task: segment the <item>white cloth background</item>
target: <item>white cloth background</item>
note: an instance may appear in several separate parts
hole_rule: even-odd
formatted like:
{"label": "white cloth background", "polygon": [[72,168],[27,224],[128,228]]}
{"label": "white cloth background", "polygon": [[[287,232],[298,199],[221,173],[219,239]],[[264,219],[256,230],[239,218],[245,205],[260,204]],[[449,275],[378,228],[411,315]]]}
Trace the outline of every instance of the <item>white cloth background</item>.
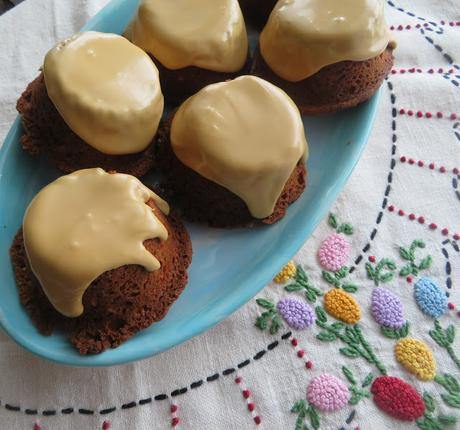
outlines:
{"label": "white cloth background", "polygon": [[[289,340],[280,340],[286,329],[274,336],[261,332],[253,325],[259,310],[254,300],[212,330],[178,347],[145,361],[107,369],[74,369],[48,363],[29,354],[0,333],[0,429],[32,429],[36,423],[43,429],[100,429],[104,427],[114,429],[167,429],[172,427],[171,400],[177,407],[178,429],[294,429],[296,416],[289,411],[296,400],[304,399],[307,385],[312,377],[327,372],[341,377],[341,368],[345,363],[360,380],[370,371],[378,372],[364,360],[347,358],[340,354],[338,342],[323,343],[314,338],[318,331],[316,326],[295,334],[313,365],[312,370],[305,369],[305,359],[299,359]],[[393,349],[395,341],[382,336],[369,311],[372,282],[365,276],[364,263],[369,255],[392,258],[400,263],[398,247],[421,237],[427,244],[426,252],[434,257],[434,265],[427,273],[443,290],[451,292],[449,300],[458,307],[441,318],[442,325],[459,325],[460,319],[456,314],[460,307],[460,255],[451,244],[441,243],[460,230],[459,215],[460,201],[451,168],[460,166],[460,125],[449,114],[460,114],[460,24],[459,0],[427,1],[394,0],[397,6],[415,14],[415,18],[387,4],[387,19],[398,41],[395,69],[399,72],[389,76],[393,91],[384,84],[378,115],[369,143],[354,173],[332,209],[340,219],[354,224],[355,234],[349,238],[352,248],[351,262],[362,253],[364,257],[349,279],[361,287],[355,295],[363,311],[361,324],[364,332],[391,375],[399,376],[422,392],[426,389],[435,396],[439,411],[456,414],[439,399],[440,387],[433,382],[420,382],[395,361]],[[35,77],[47,50],[57,41],[75,32],[91,16],[108,2],[102,0],[27,0],[0,17],[0,139],[1,143],[16,115],[15,102],[27,83]],[[417,424],[397,421],[379,411],[371,399],[336,413],[321,415],[321,429],[415,429]],[[413,297],[413,285],[396,276],[386,287],[402,298],[405,318],[411,323],[411,336],[426,341],[433,351],[439,369],[459,376],[459,371],[443,349],[439,348],[427,334],[434,322],[419,311]],[[305,268],[313,284],[326,291],[329,287],[322,279],[316,256],[318,245],[333,231],[323,222],[294,259]],[[273,283],[258,296],[275,300],[289,296],[303,298],[297,293],[289,294]],[[241,385],[235,384],[235,373],[225,376],[221,372],[249,358],[251,363],[236,372],[242,379]],[[443,118],[419,118],[399,113],[400,109],[436,113],[443,112]],[[446,248],[452,270],[452,289],[446,290],[446,259],[441,249]],[[241,392],[247,387],[256,410],[251,415]],[[140,405],[138,400],[168,393],[169,399]],[[425,161],[424,168],[399,161],[401,156]],[[423,225],[406,217],[412,212],[427,219]],[[377,231],[367,252],[362,252],[375,227]],[[171,397],[172,391],[188,386],[187,393]],[[344,422],[354,408],[356,413],[350,425]],[[192,390],[190,384],[202,378],[205,382]],[[261,350],[267,350],[264,356],[254,361],[253,356]],[[209,383],[205,379],[217,372],[220,378]],[[107,415],[99,414],[100,409],[117,407]],[[266,346],[279,339],[277,348],[268,351]],[[57,411],[56,416],[43,416],[43,410]],[[423,35],[417,25],[430,22]],[[95,411],[93,415],[78,413],[79,408]],[[7,410],[6,404],[20,407],[20,411]],[[61,409],[74,408],[73,414],[62,414]],[[438,225],[437,231],[427,228],[430,221]],[[38,410],[38,415],[27,415],[25,409]],[[387,206],[381,210],[388,184]],[[124,409],[120,407],[135,401],[135,407]],[[257,415],[262,419],[258,427],[252,418]],[[443,226],[449,229],[448,237],[441,234]],[[437,166],[433,171],[426,167],[431,161]],[[443,174],[437,170],[442,164],[448,171]],[[444,76],[438,69],[454,71]],[[455,349],[460,352],[460,341],[456,339]],[[406,216],[396,214],[401,207]],[[381,222],[375,220],[382,210]],[[422,71],[410,73],[413,67]],[[393,204],[396,211],[387,210]]]}

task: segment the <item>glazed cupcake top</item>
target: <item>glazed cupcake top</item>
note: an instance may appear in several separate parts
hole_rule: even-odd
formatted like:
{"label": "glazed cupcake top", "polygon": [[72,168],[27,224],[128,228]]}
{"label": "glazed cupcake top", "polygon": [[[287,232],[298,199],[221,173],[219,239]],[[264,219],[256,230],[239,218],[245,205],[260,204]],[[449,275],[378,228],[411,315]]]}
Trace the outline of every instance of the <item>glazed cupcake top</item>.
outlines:
{"label": "glazed cupcake top", "polygon": [[160,222],[146,202],[152,198],[163,213],[168,214],[169,210],[168,204],[140,182],[137,178],[124,174],[110,174],[99,168],[81,170],[59,178],[41,190],[32,201],[26,211],[23,223],[24,244],[31,268],[41,285],[47,297],[56,310],[68,317],[77,317],[83,313],[82,297],[89,285],[104,272],[124,265],[135,264],[144,266],[146,270],[153,271],[160,268],[160,263],[143,245],[144,240],[154,238],[167,239],[168,233],[164,225]]}
{"label": "glazed cupcake top", "polygon": [[267,23],[260,36],[260,51],[265,61],[272,70],[283,79],[290,81],[300,81],[314,74],[324,66],[346,60],[361,61],[375,57],[385,50],[389,42],[389,32],[384,17],[384,4],[382,0],[279,0],[271,14]]}
{"label": "glazed cupcake top", "polygon": [[138,13],[127,33],[132,42],[149,53],[168,69],[180,69],[189,66],[194,66],[209,70],[220,72],[234,72],[240,70],[246,62],[248,53],[248,39],[242,13],[237,0],[142,0]]}
{"label": "glazed cupcake top", "polygon": [[297,107],[284,91],[264,80],[253,76],[243,76],[236,79],[207,86],[185,101],[179,108],[173,118],[170,137],[172,149],[181,162],[204,177],[228,189],[243,200],[252,216],[259,219],[267,217],[273,212],[277,200],[297,163],[308,156],[308,149],[305,137],[303,124]]}
{"label": "glazed cupcake top", "polygon": [[77,34],[61,42],[48,52],[44,61],[43,71],[48,95],[66,123],[84,141],[99,151],[108,154],[128,154],[142,151],[149,145],[156,132],[163,111],[164,103],[159,80],[158,70],[147,54],[124,38],[118,35],[90,31]]}

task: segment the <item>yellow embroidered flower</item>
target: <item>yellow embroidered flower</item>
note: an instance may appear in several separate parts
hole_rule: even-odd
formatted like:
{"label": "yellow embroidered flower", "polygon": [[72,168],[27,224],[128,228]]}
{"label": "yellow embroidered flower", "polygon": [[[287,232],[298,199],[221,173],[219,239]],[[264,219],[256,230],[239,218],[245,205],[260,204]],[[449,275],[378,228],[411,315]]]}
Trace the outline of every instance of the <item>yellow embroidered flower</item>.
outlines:
{"label": "yellow embroidered flower", "polygon": [[416,339],[408,338],[399,340],[395,347],[395,353],[397,361],[411,373],[415,375],[418,379],[426,381],[434,379],[436,372],[436,364],[431,351],[424,342]]}
{"label": "yellow embroidered flower", "polygon": [[324,305],[327,312],[332,316],[349,324],[353,324],[360,320],[361,314],[361,310],[356,300],[348,293],[338,288],[334,288],[324,295]]}
{"label": "yellow embroidered flower", "polygon": [[287,282],[289,279],[293,278],[296,274],[296,268],[295,264],[293,260],[290,260],[283,268],[274,278],[274,282],[280,284]]}

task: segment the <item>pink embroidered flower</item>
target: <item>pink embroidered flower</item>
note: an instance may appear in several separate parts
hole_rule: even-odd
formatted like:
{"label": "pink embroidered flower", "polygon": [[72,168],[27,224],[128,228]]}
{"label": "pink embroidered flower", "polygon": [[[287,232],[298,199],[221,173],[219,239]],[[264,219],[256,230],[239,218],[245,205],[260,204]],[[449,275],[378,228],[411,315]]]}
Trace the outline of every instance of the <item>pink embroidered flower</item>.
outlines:
{"label": "pink embroidered flower", "polygon": [[319,249],[318,254],[319,262],[324,269],[331,271],[337,271],[346,264],[350,253],[350,246],[344,235],[336,233],[331,235],[323,241]]}
{"label": "pink embroidered flower", "polygon": [[329,374],[323,374],[312,379],[307,388],[307,400],[319,410],[328,412],[333,411],[337,411],[341,409],[347,404],[350,397],[349,391],[345,383],[341,379]]}

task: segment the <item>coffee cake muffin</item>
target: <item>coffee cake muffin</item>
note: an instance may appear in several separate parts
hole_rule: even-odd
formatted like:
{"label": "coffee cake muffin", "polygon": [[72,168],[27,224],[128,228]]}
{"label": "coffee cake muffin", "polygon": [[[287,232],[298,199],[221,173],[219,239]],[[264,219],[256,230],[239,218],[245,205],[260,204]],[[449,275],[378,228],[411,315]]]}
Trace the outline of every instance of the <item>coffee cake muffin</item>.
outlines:
{"label": "coffee cake muffin", "polygon": [[151,57],[159,69],[161,83],[167,102],[178,103],[210,84],[234,78],[247,72],[249,68],[248,40],[245,25],[238,0],[142,0],[136,17],[128,27],[125,34],[132,42],[146,51]]}
{"label": "coffee cake muffin", "polygon": [[229,227],[255,225],[260,223],[271,224],[283,217],[289,205],[300,196],[306,186],[306,172],[305,163],[308,153],[303,124],[298,110],[293,102],[282,90],[259,78],[252,76],[242,76],[234,80],[208,86],[184,102],[159,132],[159,161],[167,178],[164,188],[169,191],[186,218],[218,227]]}
{"label": "coffee cake muffin", "polygon": [[29,84],[17,103],[17,109],[21,116],[24,132],[21,141],[23,149],[33,155],[43,154],[60,170],[66,173],[94,166],[142,177],[154,164],[154,143],[164,104],[157,68],[144,52],[119,35],[94,32],[83,32],[63,41],[50,50],[45,58],[42,73]]}
{"label": "coffee cake muffin", "polygon": [[382,0],[279,0],[259,38],[259,46],[254,55],[251,73],[266,79],[283,89],[294,101],[302,114],[317,114],[337,111],[358,105],[371,97],[379,87],[393,65],[393,50],[396,44],[390,41],[389,34],[384,17],[384,5]]}
{"label": "coffee cake muffin", "polygon": [[27,209],[22,227],[14,239],[10,252],[21,302],[39,331],[46,336],[58,329],[67,333],[71,342],[80,354],[92,354],[116,347],[139,331],[162,319],[187,284],[187,269],[191,261],[192,247],[187,231],[177,216],[169,214],[169,205],[132,176],[117,173],[109,174],[100,168],[81,170],[59,178],[39,192]]}

